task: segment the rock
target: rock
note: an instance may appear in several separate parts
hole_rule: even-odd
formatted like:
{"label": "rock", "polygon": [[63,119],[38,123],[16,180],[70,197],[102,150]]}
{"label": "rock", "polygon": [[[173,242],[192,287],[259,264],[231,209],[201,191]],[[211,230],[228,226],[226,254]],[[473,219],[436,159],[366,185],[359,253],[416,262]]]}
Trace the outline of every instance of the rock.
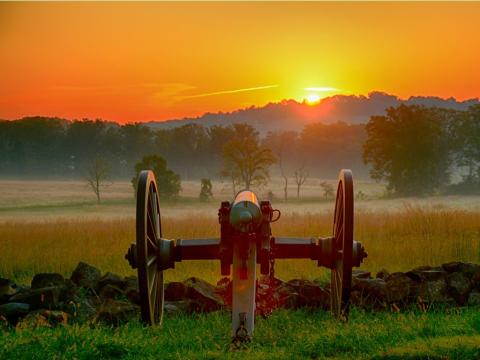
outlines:
{"label": "rock", "polygon": [[353,269],[352,272],[352,276],[353,278],[357,278],[370,279],[371,277],[371,272],[365,270],[357,269]]}
{"label": "rock", "polygon": [[385,278],[386,284],[385,288],[387,296],[387,301],[390,303],[399,303],[406,304],[409,302],[409,298],[414,297],[416,293],[417,283],[404,273],[400,272],[390,274]]}
{"label": "rock", "polygon": [[441,268],[423,267],[419,267],[408,272],[405,274],[413,280],[419,282],[426,282],[440,280],[445,279],[448,273]]}
{"label": "rock", "polygon": [[381,279],[385,280],[389,275],[390,274],[387,269],[382,269],[377,272],[376,277],[377,279]]}
{"label": "rock", "polygon": [[70,279],[65,279],[63,286],[60,287],[61,291],[59,300],[62,302],[66,302],[67,303],[76,299],[79,295],[79,289],[74,282]]}
{"label": "rock", "polygon": [[[102,276],[98,281],[97,286],[97,290],[100,292],[102,288],[108,285],[111,285],[121,289],[123,289],[127,283],[125,279],[118,275],[110,272],[108,272]],[[136,277],[135,280],[136,282]]]}
{"label": "rock", "polygon": [[117,326],[139,317],[140,309],[139,307],[128,302],[110,299],[106,299],[104,303],[102,303],[97,312],[94,318],[93,322],[98,323],[104,323],[110,325]]}
{"label": "rock", "polygon": [[174,301],[166,301],[164,304],[164,309],[165,313],[169,315],[181,313],[191,313],[193,309],[191,300],[187,299],[186,300]]}
{"label": "rock", "polygon": [[188,288],[187,294],[188,298],[194,300],[194,306],[197,312],[206,312],[218,310],[222,308],[224,304],[222,297],[217,293],[215,287],[207,282],[197,278],[193,277],[184,281],[184,285]]}
{"label": "rock", "polygon": [[83,262],[80,262],[75,269],[71,275],[71,279],[74,283],[78,285],[86,288],[95,289],[101,277],[100,270],[90,265]]}
{"label": "rock", "polygon": [[171,282],[166,284],[164,292],[164,297],[166,301],[177,301],[184,300],[187,296],[188,292],[188,288],[184,283],[180,282]]}
{"label": "rock", "polygon": [[[322,308],[329,308],[329,300],[330,296],[329,293],[320,286],[313,282],[308,280],[298,279],[294,279],[286,283],[293,290],[294,296],[296,301],[295,308],[303,307]],[[287,288],[283,288],[284,292]]]}
{"label": "rock", "polygon": [[99,295],[102,298],[107,298],[114,299],[121,296],[125,295],[122,289],[116,286],[111,284],[108,284],[101,288]]}
{"label": "rock", "polygon": [[480,292],[476,291],[472,291],[469,295],[468,300],[468,305],[471,306],[480,306]]}
{"label": "rock", "polygon": [[83,322],[92,317],[96,314],[96,309],[94,304],[95,302],[89,299],[90,298],[79,298],[66,304],[63,304],[62,309],[64,311],[71,315],[72,318],[79,322]]}
{"label": "rock", "polygon": [[470,278],[471,276],[478,272],[480,272],[480,265],[471,263],[455,262],[451,262],[442,265],[442,268],[446,271],[450,273],[459,272],[467,274],[468,274]]}
{"label": "rock", "polygon": [[59,287],[45,287],[47,288],[33,289],[14,295],[8,301],[14,302],[25,303],[29,304],[31,309],[37,309],[41,308],[54,309],[58,308],[60,294],[62,289]]}
{"label": "rock", "polygon": [[138,290],[133,288],[128,288],[124,290],[124,293],[127,297],[130,302],[134,304],[140,305],[140,295]]}
{"label": "rock", "polygon": [[471,283],[469,279],[465,273],[461,272],[452,272],[447,276],[446,280],[448,293],[454,298],[458,305],[464,305],[468,301],[469,295],[471,288]]}
{"label": "rock", "polygon": [[15,323],[19,320],[18,319],[26,315],[27,315],[30,310],[30,305],[25,303],[20,303],[10,302],[12,303],[8,303],[0,305],[0,316],[4,317],[5,318],[11,323]]}
{"label": "rock", "polygon": [[125,283],[123,289],[124,294],[126,295],[130,302],[131,302],[138,305],[140,304],[140,298],[138,286],[138,282],[136,277],[126,277],[125,279]]}
{"label": "rock", "polygon": [[448,303],[447,292],[447,288],[445,279],[439,279],[432,281],[427,281],[419,284],[417,293],[418,297],[421,302],[434,303]]}
{"label": "rock", "polygon": [[55,286],[60,286],[64,285],[65,281],[64,277],[60,274],[56,273],[39,273],[34,276],[31,282],[31,289],[36,289]]}
{"label": "rock", "polygon": [[383,279],[363,279],[353,278],[352,281],[352,290],[358,292],[357,297],[357,305],[360,305],[370,309],[373,308],[385,308],[387,305],[388,298],[387,294],[386,283]]}
{"label": "rock", "polygon": [[0,278],[0,303],[6,302],[11,296],[15,295],[17,291],[17,287],[15,283],[12,281],[8,279]]}

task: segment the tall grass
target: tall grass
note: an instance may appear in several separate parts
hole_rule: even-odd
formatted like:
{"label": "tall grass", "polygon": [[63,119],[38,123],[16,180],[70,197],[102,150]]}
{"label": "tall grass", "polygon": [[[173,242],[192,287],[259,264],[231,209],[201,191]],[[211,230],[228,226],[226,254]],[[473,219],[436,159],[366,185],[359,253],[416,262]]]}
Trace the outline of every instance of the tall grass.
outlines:
{"label": "tall grass", "polygon": [[[20,282],[28,282],[36,272],[60,272],[68,277],[79,261],[84,261],[99,267],[103,271],[111,271],[125,275],[134,274],[124,258],[126,250],[135,237],[135,225],[133,219],[87,220],[60,220],[53,222],[5,222],[0,224],[0,276],[14,279]],[[362,267],[375,272],[384,267],[391,271],[399,271],[426,264],[433,265],[455,260],[480,262],[480,212],[412,207],[406,207],[402,212],[357,212],[355,220],[355,238],[364,244],[369,255]],[[272,228],[276,236],[294,236],[299,237],[330,236],[332,226],[332,216],[328,214],[292,214],[284,215]],[[165,238],[219,237],[219,227],[215,217],[194,215],[194,217],[166,218],[162,219]],[[191,276],[198,276],[214,283],[220,276],[219,263],[214,261],[191,261],[177,264],[176,269],[167,271],[167,280],[182,279]],[[276,275],[285,279],[300,277],[313,279],[327,275],[326,270],[317,268],[316,263],[309,260],[283,260],[276,263]]]}

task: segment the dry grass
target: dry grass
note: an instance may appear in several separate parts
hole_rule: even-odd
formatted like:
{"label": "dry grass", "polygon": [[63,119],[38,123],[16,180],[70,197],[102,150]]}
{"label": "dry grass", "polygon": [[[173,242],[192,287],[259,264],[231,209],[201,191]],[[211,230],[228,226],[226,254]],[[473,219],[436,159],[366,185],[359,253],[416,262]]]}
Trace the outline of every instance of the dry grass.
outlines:
{"label": "dry grass", "polygon": [[[6,221],[0,224],[0,276],[15,279],[21,282],[28,282],[32,275],[39,272],[59,272],[68,276],[79,261],[85,261],[99,267],[104,271],[113,271],[124,275],[134,274],[123,257],[128,246],[134,239],[134,220],[130,218],[118,219],[102,220],[96,219],[72,220],[67,219],[47,222]],[[414,266],[429,264],[433,265],[455,260],[480,262],[480,212],[476,211],[426,208],[407,206],[401,211],[389,212],[356,212],[355,238],[363,242],[370,254],[363,267],[374,272],[384,267],[391,271],[408,269]],[[274,234],[278,236],[290,236],[309,237],[317,235],[326,236],[331,235],[332,215],[325,213],[290,213],[283,216],[279,222],[274,224]],[[187,216],[163,218],[164,237],[171,238],[217,237],[219,230],[215,217],[195,214],[191,219]],[[213,282],[219,279],[219,263],[212,261],[193,261],[177,264],[176,269],[167,271],[167,280],[198,276]],[[295,277],[314,278],[326,275],[325,270],[317,268],[315,261],[278,261],[276,268],[278,276],[287,279]]]}

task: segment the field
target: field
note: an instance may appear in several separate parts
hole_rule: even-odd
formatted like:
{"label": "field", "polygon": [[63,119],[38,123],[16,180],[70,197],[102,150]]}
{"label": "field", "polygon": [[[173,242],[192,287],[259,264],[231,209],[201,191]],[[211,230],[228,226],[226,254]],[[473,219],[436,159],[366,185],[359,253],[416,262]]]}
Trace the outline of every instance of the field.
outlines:
{"label": "field", "polygon": [[[264,358],[377,358],[394,359],[407,357],[413,358],[467,358],[480,357],[480,310],[472,308],[447,312],[437,308],[436,312],[420,313],[414,310],[404,313],[364,313],[356,309],[348,325],[337,324],[326,312],[282,311],[265,320],[259,319],[254,341],[245,351],[231,353],[226,350],[228,322],[228,313],[167,318],[163,328],[144,329],[137,323],[115,329],[99,327],[93,329],[80,326],[51,329],[29,329],[5,333],[0,339],[0,358],[102,358],[116,357],[135,358],[140,353],[142,357],[181,358],[249,357]],[[123,257],[128,246],[134,239],[134,202],[130,185],[126,182],[116,183],[106,189],[103,203],[98,204],[83,182],[23,181],[1,180],[0,185],[0,276],[13,279],[20,283],[28,283],[34,274],[40,272],[59,272],[68,276],[79,261],[85,261],[100,268],[103,272],[110,271],[125,275],[134,274]],[[417,199],[389,199],[383,197],[383,188],[378,184],[358,183],[355,192],[362,191],[364,198],[356,202],[355,238],[363,242],[370,256],[361,267],[374,272],[386,267],[389,271],[404,270],[421,265],[435,265],[454,260],[480,262],[480,197],[436,197]],[[215,199],[207,203],[197,202],[198,183],[184,183],[182,197],[176,201],[162,202],[162,224],[166,238],[187,238],[218,236],[217,209],[219,201],[231,197],[230,190],[219,183],[214,183]],[[291,199],[286,203],[278,198],[272,204],[282,210],[282,218],[274,226],[274,234],[286,236],[326,236],[331,235],[333,200],[321,199],[318,187],[319,179],[311,179],[301,200]],[[220,279],[218,262],[195,261],[176,264],[176,269],[167,271],[167,281],[197,276],[213,283]],[[325,277],[329,274],[311,261],[277,261],[275,274],[283,279],[302,278],[312,279]],[[277,179],[272,186],[275,196],[282,197],[281,183]]]}

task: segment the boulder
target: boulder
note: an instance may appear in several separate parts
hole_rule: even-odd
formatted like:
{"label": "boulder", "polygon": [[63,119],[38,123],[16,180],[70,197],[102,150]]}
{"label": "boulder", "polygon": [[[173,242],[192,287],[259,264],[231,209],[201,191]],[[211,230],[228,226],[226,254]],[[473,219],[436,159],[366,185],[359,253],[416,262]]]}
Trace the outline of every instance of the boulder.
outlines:
{"label": "boulder", "polygon": [[103,286],[100,291],[99,294],[100,297],[105,299],[107,298],[114,299],[125,295],[122,289],[115,285],[110,284],[106,284],[108,285]]}
{"label": "boulder", "polygon": [[447,276],[446,280],[447,286],[447,290],[450,296],[456,301],[458,305],[464,305],[468,301],[469,295],[471,288],[471,283],[469,279],[465,273],[461,272],[452,272]]}
{"label": "boulder", "polygon": [[30,309],[30,305],[25,303],[20,303],[10,302],[12,303],[8,303],[0,305],[0,316],[4,317],[6,319],[11,323],[15,323],[17,322],[19,318],[23,317],[29,313]]}
{"label": "boulder", "polygon": [[164,310],[166,314],[170,315],[182,313],[191,313],[194,306],[192,306],[192,301],[188,299],[184,299],[186,300],[174,301],[166,301],[164,304]]}
{"label": "boulder", "polygon": [[15,283],[12,281],[8,279],[0,278],[0,304],[7,301],[11,296],[15,295],[17,291],[17,287]]}
{"label": "boulder", "polygon": [[97,286],[97,290],[100,292],[102,288],[108,285],[111,285],[121,289],[124,288],[127,283],[126,279],[116,274],[109,272],[108,272],[102,276],[98,281]]}
{"label": "boulder", "polygon": [[446,271],[450,273],[458,272],[467,274],[469,278],[470,277],[474,275],[474,274],[480,272],[480,265],[471,263],[455,262],[451,262],[442,265],[442,268]]}
{"label": "boulder", "polygon": [[59,287],[52,286],[54,287],[49,287],[37,289],[31,289],[24,292],[18,293],[9,299],[10,302],[24,303],[29,304],[31,309],[47,308],[48,309],[57,309],[59,305],[59,300],[62,289]]}
{"label": "boulder", "polygon": [[412,270],[406,273],[406,275],[415,281],[420,282],[425,282],[441,280],[445,280],[448,273],[441,268],[433,268],[429,266],[428,267],[419,267]]}
{"label": "boulder", "polygon": [[385,280],[390,274],[387,269],[382,269],[377,272],[376,277],[377,279],[381,279]]}
{"label": "boulder", "polygon": [[75,283],[70,279],[65,279],[64,283],[60,288],[61,291],[59,300],[62,302],[66,302],[67,303],[74,300],[79,297],[80,292],[79,289]]}
{"label": "boulder", "polygon": [[211,284],[203,280],[193,277],[184,281],[184,285],[188,288],[187,295],[189,299],[193,300],[193,306],[196,312],[208,312],[218,310],[222,308],[224,304],[222,297],[216,292],[216,288]]}
{"label": "boulder", "polygon": [[388,298],[386,286],[386,282],[381,279],[366,279],[352,278],[352,291],[356,291],[358,293],[355,295],[357,298],[355,304],[370,309],[385,308],[387,305]]}
{"label": "boulder", "polygon": [[385,278],[386,283],[385,288],[387,301],[390,303],[398,303],[406,305],[410,301],[408,300],[416,295],[417,283],[404,273],[400,272],[396,272],[389,275]]}
{"label": "boulder", "polygon": [[72,281],[79,286],[92,289],[96,288],[101,276],[100,270],[90,265],[83,262],[80,262],[72,273],[71,278]]}
{"label": "boulder", "polygon": [[353,269],[352,272],[352,277],[354,278],[358,278],[367,279],[371,278],[371,272],[366,270],[358,269]]}
{"label": "boulder", "polygon": [[[303,307],[322,308],[328,308],[330,295],[326,290],[317,284],[313,282],[308,280],[298,279],[294,279],[287,282],[288,287],[292,288],[292,294],[296,301],[295,308]],[[288,288],[284,287],[281,289],[285,292]]]}
{"label": "boulder", "polygon": [[188,288],[184,283],[180,282],[171,282],[166,284],[164,292],[164,296],[166,301],[177,301],[184,300],[187,296],[188,292]]}
{"label": "boulder", "polygon": [[138,286],[138,282],[136,277],[126,277],[125,279],[125,283],[123,289],[124,294],[126,295],[130,302],[131,302],[138,305],[140,304],[140,298]]}
{"label": "boulder", "polygon": [[93,320],[94,323],[103,323],[108,325],[117,326],[138,318],[140,313],[140,309],[139,307],[128,302],[110,299],[106,299],[101,305],[98,309],[96,314]]}
{"label": "boulder", "polygon": [[31,289],[36,289],[55,286],[60,286],[64,285],[65,281],[64,277],[60,274],[56,273],[39,273],[34,276],[31,282]]}
{"label": "boulder", "polygon": [[71,315],[71,318],[80,323],[85,321],[92,317],[96,314],[96,305],[97,300],[95,299],[84,297],[80,297],[73,301],[61,305],[63,305],[61,309]]}
{"label": "boulder", "polygon": [[445,279],[441,278],[436,280],[423,282],[418,285],[418,290],[417,294],[419,302],[434,303],[449,303],[447,291],[447,287]]}

